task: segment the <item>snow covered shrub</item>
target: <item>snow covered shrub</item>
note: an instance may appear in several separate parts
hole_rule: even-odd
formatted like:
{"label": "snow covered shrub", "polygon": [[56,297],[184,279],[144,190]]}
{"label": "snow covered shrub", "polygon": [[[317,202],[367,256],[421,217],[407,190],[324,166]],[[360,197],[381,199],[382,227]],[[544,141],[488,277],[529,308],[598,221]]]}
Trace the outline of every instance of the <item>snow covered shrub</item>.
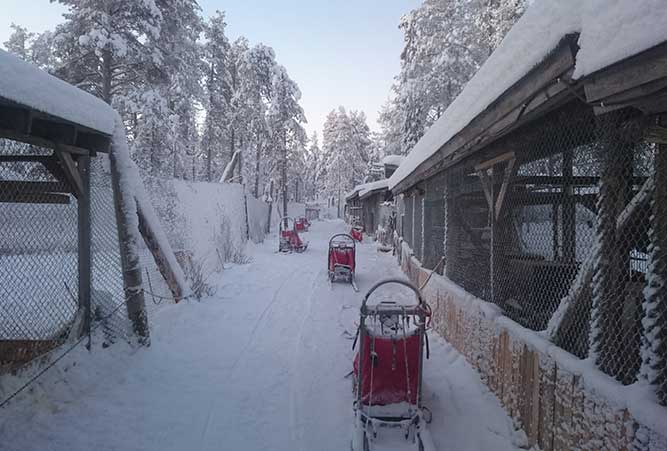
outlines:
{"label": "snow covered shrub", "polygon": [[220,265],[219,269],[224,270],[224,263],[247,264],[252,260],[245,255],[244,242],[238,239],[234,236],[230,219],[224,207],[218,203],[218,213],[219,223],[216,227],[214,238],[214,244]]}
{"label": "snow covered shrub", "polygon": [[206,270],[205,260],[196,258],[191,252],[180,252],[177,257],[179,263],[183,269],[187,281],[195,298],[199,300],[203,297],[214,295],[216,291],[215,287],[209,284],[208,281],[213,273],[211,270]]}

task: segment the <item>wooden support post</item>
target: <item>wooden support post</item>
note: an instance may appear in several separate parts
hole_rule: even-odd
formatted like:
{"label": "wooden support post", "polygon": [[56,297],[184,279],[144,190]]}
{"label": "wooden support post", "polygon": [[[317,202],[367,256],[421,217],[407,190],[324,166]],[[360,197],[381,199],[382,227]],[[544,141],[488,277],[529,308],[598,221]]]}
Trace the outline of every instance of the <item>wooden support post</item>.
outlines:
{"label": "wooden support post", "polygon": [[78,296],[79,308],[83,314],[83,318],[81,335],[89,335],[91,324],[91,293],[92,271],[91,238],[91,210],[90,187],[90,157],[86,156],[81,156],[78,160],[78,176],[81,183],[81,191],[79,195],[77,204],[78,208]]}
{"label": "wooden support post", "polygon": [[490,170],[490,176],[491,180],[488,188],[491,201],[489,207],[490,244],[489,251],[489,259],[490,301],[495,303],[495,291],[496,285],[495,280],[496,270],[496,254],[495,250],[496,242],[496,222],[495,204],[492,200],[495,198],[494,187],[494,180],[495,172],[492,167]]}
{"label": "wooden support post", "polygon": [[178,303],[184,296],[183,288],[179,283],[174,269],[165,253],[167,251],[171,251],[171,249],[163,249],[158,239],[158,231],[153,228],[153,224],[148,220],[144,208],[137,198],[137,213],[139,230],[144,239],[144,241],[151,252],[158,269],[170,290],[175,302]]}
{"label": "wooden support post", "polygon": [[562,205],[562,222],[563,226],[562,241],[563,258],[569,262],[574,262],[576,258],[576,206],[574,198],[574,190],[572,185],[573,167],[573,155],[572,150],[568,150],[563,153],[562,170],[563,179],[562,192],[564,197],[564,201]]}
{"label": "wooden support post", "polygon": [[134,206],[134,199],[128,199],[120,186],[120,171],[113,151],[110,156],[112,184],[121,260],[125,298],[127,306],[128,317],[132,323],[133,329],[138,338],[139,344],[150,345],[150,340],[148,322],[146,312],[140,259],[137,251],[139,243],[135,241],[129,228],[134,226],[131,216],[136,212],[126,210],[123,206]]}
{"label": "wooden support post", "polygon": [[601,162],[601,177],[598,204],[597,238],[598,244],[593,277],[593,305],[591,335],[592,353],[599,368],[606,373],[620,379],[622,368],[625,363],[623,345],[624,335],[621,329],[625,286],[629,276],[629,253],[631,245],[628,239],[619,240],[616,233],[616,225],[619,216],[629,201],[628,195],[631,191],[632,159],[633,144],[623,135],[617,114],[612,113],[597,118],[601,144],[599,155]]}
{"label": "wooden support post", "polygon": [[[81,178],[71,154],[64,150],[61,145],[56,145],[55,153],[59,161],[65,177],[71,186],[74,194],[77,198],[83,195],[83,187]],[[79,156],[83,157],[84,155]]]}
{"label": "wooden support post", "polygon": [[[667,140],[658,146],[655,158],[655,183],[649,236],[651,241],[647,288],[645,292],[643,331],[642,343],[643,351],[642,373],[654,388],[659,402],[663,405],[667,405],[667,337],[664,332],[667,328]],[[660,119],[663,125],[667,125],[667,116]]]}

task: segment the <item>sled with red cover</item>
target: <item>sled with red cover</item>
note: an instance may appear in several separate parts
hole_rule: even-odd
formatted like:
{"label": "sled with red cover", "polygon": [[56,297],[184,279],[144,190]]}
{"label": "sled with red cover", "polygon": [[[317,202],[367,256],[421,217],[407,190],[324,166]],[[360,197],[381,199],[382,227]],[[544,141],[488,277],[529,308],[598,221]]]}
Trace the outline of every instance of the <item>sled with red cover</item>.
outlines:
{"label": "sled with red cover", "polygon": [[308,243],[303,241],[300,237],[296,229],[295,224],[293,219],[289,217],[284,217],[280,219],[279,232],[279,252],[289,253],[294,252],[300,253],[306,250]]}
{"label": "sled with red cover", "polygon": [[295,228],[297,232],[307,232],[309,228],[310,224],[305,217],[300,217],[295,220]]}
{"label": "sled with red cover", "polygon": [[[408,281],[397,279],[388,279],[376,283],[364,297],[360,310],[360,320],[354,347],[358,342],[359,348],[353,363],[354,387],[356,398],[354,403],[355,423],[352,445],[352,451],[361,451],[383,448],[382,443],[391,442],[393,450],[397,440],[405,440],[405,444],[399,444],[401,449],[420,450],[434,449],[426,427],[431,418],[430,411],[422,405],[422,378],[424,357],[428,358],[428,342],[426,333],[431,312],[430,307],[424,301],[418,289]],[[378,288],[388,284],[400,284],[415,292],[416,302],[393,300],[394,296],[402,294],[400,289],[390,292],[391,299],[371,304],[367,303],[370,297]],[[401,434],[390,433],[389,430],[400,430]]]}
{"label": "sled with red cover", "polygon": [[350,236],[356,241],[361,242],[363,237],[363,230],[361,226],[353,226],[350,232]]}
{"label": "sled with red cover", "polygon": [[344,234],[336,234],[330,238],[329,242],[328,257],[328,272],[329,280],[333,282],[342,280],[350,283],[355,291],[358,291],[355,281],[356,259],[356,246],[355,241],[350,235]]}

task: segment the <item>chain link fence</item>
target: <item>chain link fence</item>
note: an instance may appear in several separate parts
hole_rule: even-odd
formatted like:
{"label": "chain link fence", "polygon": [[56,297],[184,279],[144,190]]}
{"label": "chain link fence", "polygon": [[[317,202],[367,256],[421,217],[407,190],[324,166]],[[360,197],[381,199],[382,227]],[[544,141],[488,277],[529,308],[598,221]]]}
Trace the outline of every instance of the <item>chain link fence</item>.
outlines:
{"label": "chain link fence", "polygon": [[642,323],[647,285],[658,276],[658,266],[650,264],[653,183],[657,145],[648,137],[659,118],[645,115],[631,109],[621,109],[596,117],[591,107],[577,101],[491,144],[473,161],[465,160],[407,192],[403,199],[403,236],[424,267],[431,269],[445,256],[446,275],[469,292],[502,308],[506,315],[528,329],[546,332],[557,345],[581,358],[593,357],[600,369],[625,384],[637,381],[642,359]]}
{"label": "chain link fence", "polygon": [[[0,374],[24,369],[25,365],[69,342],[74,342],[79,338],[84,310],[79,304],[78,222],[79,218],[77,198],[72,194],[69,186],[55,178],[51,173],[59,169],[51,156],[52,150],[0,139],[0,255],[0,361]],[[100,330],[104,347],[120,339],[129,339],[130,329],[126,309],[121,308],[125,302],[111,178],[104,164],[105,155],[92,159],[90,170],[91,266],[91,320],[93,329]]]}

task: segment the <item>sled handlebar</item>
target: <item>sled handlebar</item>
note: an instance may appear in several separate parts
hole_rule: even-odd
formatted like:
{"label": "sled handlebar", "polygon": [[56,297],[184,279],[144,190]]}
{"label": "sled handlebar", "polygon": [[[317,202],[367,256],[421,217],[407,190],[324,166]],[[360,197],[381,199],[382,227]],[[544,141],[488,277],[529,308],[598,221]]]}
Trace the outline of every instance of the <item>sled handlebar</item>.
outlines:
{"label": "sled handlebar", "polygon": [[393,278],[385,279],[378,282],[373,285],[366,294],[363,299],[361,309],[365,312],[367,302],[373,292],[381,286],[384,285],[394,283],[399,284],[405,286],[409,288],[414,292],[418,302],[418,307],[422,307],[426,306],[426,305],[417,287],[408,281],[403,279]]}
{"label": "sled handlebar", "polygon": [[335,238],[340,237],[344,237],[348,239],[352,244],[352,247],[355,248],[356,246],[355,240],[348,234],[342,233],[338,234],[336,234],[331,237],[329,241],[329,246],[331,249],[331,246]]}

